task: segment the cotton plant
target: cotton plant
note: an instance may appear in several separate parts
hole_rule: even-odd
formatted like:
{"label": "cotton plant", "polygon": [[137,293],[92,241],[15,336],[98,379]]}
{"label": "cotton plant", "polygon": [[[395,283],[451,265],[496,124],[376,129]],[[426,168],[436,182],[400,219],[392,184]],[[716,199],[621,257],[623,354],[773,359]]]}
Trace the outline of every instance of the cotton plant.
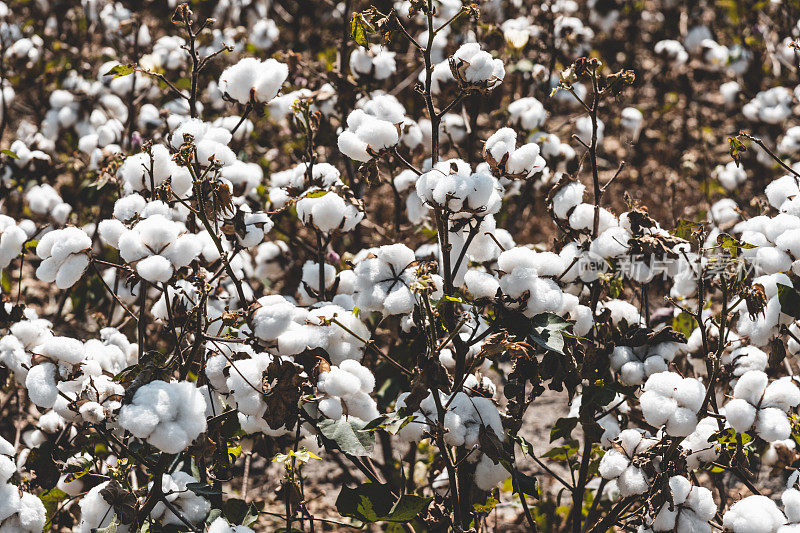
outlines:
{"label": "cotton plant", "polygon": [[758,436],[769,442],[788,438],[792,429],[785,413],[800,403],[800,391],[788,376],[768,384],[768,376],[763,371],[751,370],[743,374],[738,380],[733,390],[733,399],[725,404],[725,415],[728,422],[737,432],[742,433],[754,429]]}

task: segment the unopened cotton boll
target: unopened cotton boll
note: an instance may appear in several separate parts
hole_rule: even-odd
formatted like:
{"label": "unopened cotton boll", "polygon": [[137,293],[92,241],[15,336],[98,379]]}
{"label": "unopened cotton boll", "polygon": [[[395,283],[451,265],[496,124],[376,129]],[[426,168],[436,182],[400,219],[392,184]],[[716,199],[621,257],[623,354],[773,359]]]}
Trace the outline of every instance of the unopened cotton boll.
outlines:
{"label": "unopened cotton boll", "polygon": [[227,68],[220,77],[219,82],[220,90],[241,104],[246,104],[252,100],[259,103],[266,103],[276,97],[278,92],[288,76],[288,66],[271,58],[263,61],[253,58],[244,58],[234,65]]}

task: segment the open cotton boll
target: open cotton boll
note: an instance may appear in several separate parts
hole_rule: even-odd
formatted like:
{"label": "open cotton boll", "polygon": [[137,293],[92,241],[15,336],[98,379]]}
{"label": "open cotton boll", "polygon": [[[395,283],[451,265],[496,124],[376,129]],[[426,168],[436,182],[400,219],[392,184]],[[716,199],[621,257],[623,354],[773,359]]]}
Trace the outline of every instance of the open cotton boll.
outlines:
{"label": "open cotton boll", "polygon": [[355,78],[371,77],[377,80],[385,80],[395,72],[396,68],[395,56],[396,54],[379,45],[373,45],[368,48],[361,47],[357,47],[350,53],[350,69]]}
{"label": "open cotton boll", "polygon": [[262,62],[255,58],[245,58],[224,70],[219,79],[219,90],[241,104],[246,104],[252,100],[259,103],[266,103],[276,97],[278,92],[289,74],[287,65],[270,58]]}
{"label": "open cotton boll", "polygon": [[717,179],[724,188],[729,191],[733,191],[746,181],[747,175],[743,166],[739,165],[733,160],[725,165],[718,165],[712,173],[712,176]]}
{"label": "open cotton boll", "polygon": [[[209,513],[211,506],[210,502],[187,488],[189,484],[198,483],[197,479],[183,471],[177,471],[171,474],[163,474],[162,481],[162,489],[165,495],[165,499],[171,503],[173,508],[179,511],[183,519],[187,520],[193,524],[200,524]],[[154,507],[149,516],[158,523],[165,525],[183,525],[183,521],[169,508],[165,505],[163,501],[159,501]],[[148,489],[154,484],[151,480]]]}
{"label": "open cotton boll", "polygon": [[[80,522],[77,527],[76,533],[90,533],[100,528],[108,527],[112,522],[116,521],[116,515],[112,505],[105,501],[100,492],[107,487],[110,482],[106,481],[94,487],[79,500],[80,516]],[[121,533],[127,533],[129,526],[125,525],[117,525],[117,531]]]}
{"label": "open cotton boll", "polygon": [[415,302],[414,296],[410,289],[410,285],[415,277],[412,265],[416,260],[414,252],[403,244],[384,245],[374,251],[374,257],[369,257],[359,262],[354,269],[355,277],[355,301],[357,306],[364,311],[379,311],[387,315],[400,314],[408,314],[413,310]]}
{"label": "open cotton boll", "polygon": [[47,215],[53,218],[58,224],[65,224],[72,207],[68,204],[63,202],[61,197],[55,189],[50,185],[46,183],[40,185],[36,185],[30,188],[25,194],[25,199],[31,211],[36,214],[41,215]]}
{"label": "open cotton boll", "polygon": [[27,235],[23,229],[17,226],[14,220],[10,217],[4,215],[0,215],[0,270],[5,269],[11,262],[15,258],[20,254],[23,245],[27,239]]}
{"label": "open cotton boll", "polygon": [[486,455],[483,454],[476,467],[474,477],[475,483],[479,489],[486,491],[492,490],[496,486],[508,479],[511,475],[502,464],[496,463]]}
{"label": "open cotton boll", "polygon": [[585,186],[579,182],[570,182],[558,190],[552,199],[553,211],[556,217],[567,220],[570,210],[582,202],[585,190]]}
{"label": "open cotton boll", "polygon": [[469,165],[460,160],[450,160],[437,163],[433,168],[419,177],[416,183],[416,193],[422,201],[430,206],[446,209],[455,214],[455,218],[465,218],[478,215],[482,216],[491,215],[499,211],[501,205],[500,186],[496,179],[488,173],[477,172],[471,174]]}
{"label": "open cotton boll", "polygon": [[493,59],[490,53],[483,51],[478,43],[465,43],[454,53],[451,59],[451,68],[457,72],[463,82],[469,85],[476,86],[490,90],[503,81],[505,70],[501,59]]}
{"label": "open cotton boll", "polygon": [[222,517],[218,517],[210,524],[207,533],[254,533],[254,530],[244,525],[231,525]]}
{"label": "open cotton boll", "polygon": [[723,516],[723,525],[734,533],[776,533],[781,526],[787,522],[787,518],[781,511],[773,500],[763,495],[753,495],[742,499],[732,505]]}
{"label": "open cotton boll", "polygon": [[544,124],[547,114],[543,106],[540,101],[533,97],[526,97],[517,99],[510,103],[508,107],[508,111],[510,115],[510,121],[528,131],[532,131],[540,127]]}
{"label": "open cotton boll", "polygon": [[129,431],[137,438],[144,439],[162,451],[169,453],[180,453],[206,429],[206,421],[205,417],[206,403],[205,399],[193,383],[187,381],[175,382],[154,381],[139,388],[135,393],[131,404],[124,405],[120,411],[118,421],[121,427]]}
{"label": "open cotton boll", "polygon": [[719,426],[715,418],[707,417],[699,421],[694,431],[687,436],[681,443],[681,447],[689,452],[686,458],[687,466],[692,469],[696,468],[703,464],[716,460],[719,456],[720,450],[720,445],[715,442],[709,442],[709,438],[718,432]]}
{"label": "open cotton boll", "polygon": [[[192,180],[188,170],[184,167],[180,167],[172,160],[172,156],[167,147],[161,144],[153,144],[149,152],[143,152],[127,157],[117,172],[117,176],[122,179],[124,191],[129,194],[136,191],[147,190],[161,186],[168,178],[173,192],[180,197],[186,196],[192,187]],[[131,216],[117,216],[115,207],[115,217],[126,221]],[[131,206],[126,209],[130,215]],[[140,200],[134,200],[138,204]]]}
{"label": "open cotton boll", "polygon": [[331,190],[320,195],[316,192],[306,196],[297,201],[296,208],[298,216],[304,224],[311,225],[324,232],[329,233],[336,230],[347,232],[352,231],[364,217],[364,213],[351,204],[345,202],[343,198]]}
{"label": "open cotton boll", "polygon": [[495,277],[488,273],[475,270],[468,270],[463,278],[468,291],[476,298],[492,298],[496,295],[497,291],[500,287],[499,281]]}
{"label": "open cotton boll", "polygon": [[665,430],[669,435],[678,436],[687,436],[696,428],[697,422],[696,413],[700,408],[705,395],[705,389],[701,383],[693,378],[681,378],[679,374],[670,372],[660,372],[650,376],[644,387],[645,391],[640,398],[640,402],[643,414],[648,423],[656,427],[666,425]]}
{"label": "open cotton boll", "polygon": [[67,227],[67,228],[51,231],[41,238],[36,248],[36,253],[43,260],[35,272],[40,280],[50,283],[55,282],[59,289],[65,289],[71,287],[81,276],[89,263],[88,255],[81,253],[91,248],[92,243],[90,237],[80,229],[75,227]]}
{"label": "open cotton boll", "polygon": [[361,109],[356,109],[347,116],[347,128],[339,134],[337,142],[339,150],[348,157],[357,161],[366,162],[372,159],[373,154],[397,145],[400,139],[399,128],[393,123],[369,114]]}

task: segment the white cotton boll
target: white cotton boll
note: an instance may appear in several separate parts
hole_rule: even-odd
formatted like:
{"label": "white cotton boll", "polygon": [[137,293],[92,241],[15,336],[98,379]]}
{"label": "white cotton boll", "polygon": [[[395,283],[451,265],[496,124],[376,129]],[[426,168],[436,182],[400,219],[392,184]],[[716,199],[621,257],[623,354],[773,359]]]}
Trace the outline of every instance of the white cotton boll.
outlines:
{"label": "white cotton boll", "polygon": [[696,412],[679,406],[671,415],[666,425],[665,430],[669,435],[680,436],[687,436],[693,432],[697,425],[697,419]]}
{"label": "white cotton boll", "polygon": [[206,429],[205,412],[207,405],[202,393],[193,383],[187,381],[175,382],[154,381],[139,388],[134,395],[132,403],[121,407],[118,421],[121,427],[130,431],[139,438],[144,438],[162,451],[169,453],[178,453],[183,450]]}
{"label": "white cotton boll", "polygon": [[558,191],[553,197],[552,201],[554,214],[561,219],[567,219],[569,210],[581,203],[585,190],[585,186],[578,182],[571,182],[558,190]]}
{"label": "white cotton boll", "polygon": [[785,377],[771,383],[766,389],[762,398],[761,407],[775,407],[785,412],[800,404],[800,390],[789,377]]}
{"label": "white cotton boll", "polygon": [[252,98],[255,102],[266,103],[275,98],[282,85],[288,76],[288,67],[284,64],[270,58],[262,62],[254,58],[244,58],[234,65],[230,66],[221,75],[219,81],[219,89],[236,101],[242,104],[248,103]]}
{"label": "white cotton boll", "polygon": [[796,523],[800,522],[800,491],[793,489],[789,489],[784,491],[781,497],[784,507],[784,512],[790,523]]}
{"label": "white cotton boll", "polygon": [[644,117],[641,111],[633,107],[627,107],[622,110],[620,117],[620,125],[635,143],[638,140],[643,124]]}
{"label": "white cotton boll", "polygon": [[154,255],[140,261],[137,265],[137,273],[143,278],[152,282],[167,282],[172,277],[173,271],[173,267],[169,260],[162,256],[158,255]]}
{"label": "white cotton boll", "polygon": [[510,477],[509,473],[501,463],[495,464],[485,453],[481,458],[476,467],[474,477],[475,483],[479,489],[486,491],[492,490],[496,486]]}
{"label": "white cotton boll", "polygon": [[771,274],[788,271],[792,266],[793,259],[785,252],[775,247],[759,247],[756,253],[755,262],[760,272],[767,274]]}
{"label": "white cotton boll", "polygon": [[225,518],[219,517],[212,522],[209,526],[208,533],[253,533],[252,529],[246,526],[241,525],[239,526],[229,525]]}
{"label": "white cotton boll", "polygon": [[594,322],[591,309],[590,307],[583,305],[577,305],[570,313],[570,319],[575,321],[573,328],[573,333],[578,336],[583,337],[587,335],[593,326]]}
{"label": "white cotton boll", "polygon": [[515,100],[509,104],[508,109],[510,116],[510,122],[518,124],[524,129],[530,131],[534,130],[540,127],[544,124],[547,114],[541,102],[535,98],[531,97],[526,97]]}
{"label": "white cotton boll", "polygon": [[684,503],[688,497],[691,490],[692,489],[690,481],[686,478],[682,476],[674,476],[670,478],[668,483],[672,494],[672,500],[674,504],[679,505]]}
{"label": "white cotton boll", "polygon": [[113,214],[115,218],[122,221],[126,221],[133,218],[145,208],[147,202],[143,197],[138,194],[132,194],[119,199],[115,202]]}
{"label": "white cotton boll", "polygon": [[28,372],[25,382],[25,386],[28,391],[29,398],[38,406],[44,408],[51,408],[58,397],[58,391],[56,385],[56,366],[51,363],[42,363],[31,368]]}
{"label": "white cotton boll", "polygon": [[765,189],[765,193],[771,206],[778,209],[788,200],[797,196],[800,192],[796,178],[792,175],[784,175],[768,184]]}
{"label": "white cotton boll", "polygon": [[771,408],[759,409],[756,422],[756,431],[761,438],[768,442],[773,442],[786,439],[791,435],[791,427],[786,415],[781,409]]}
{"label": "white cotton boll", "polygon": [[127,229],[123,223],[116,219],[108,219],[100,221],[98,229],[101,239],[114,248],[119,249],[119,238]]}
{"label": "white cotton boll", "polygon": [[630,464],[630,460],[625,455],[614,449],[610,449],[602,458],[598,467],[598,473],[605,479],[613,479],[618,477],[627,469]]}
{"label": "white cotton boll", "polygon": [[781,525],[786,524],[786,518],[777,506],[774,501],[765,496],[759,495],[753,495],[742,499],[731,506],[723,516],[723,525],[735,533],[775,533]]}
{"label": "white cotton boll", "polygon": [[640,403],[644,417],[650,425],[658,427],[666,424],[677,408],[677,402],[672,398],[663,396],[653,391],[647,391],[640,397]]}
{"label": "white cotton boll", "polygon": [[626,497],[644,493],[649,489],[649,485],[645,476],[641,469],[631,466],[624,471],[617,479],[617,483],[621,496]]}
{"label": "white cotton boll", "polygon": [[80,340],[67,337],[51,337],[45,341],[41,349],[41,354],[51,359],[58,361],[62,361],[73,365],[81,362],[85,356],[84,344]]}
{"label": "white cotton boll", "polygon": [[750,371],[743,374],[738,380],[734,389],[734,397],[743,399],[753,405],[759,404],[767,386],[768,378],[764,372],[754,371]]}
{"label": "white cotton boll", "polygon": [[360,389],[361,383],[357,376],[338,367],[332,367],[330,371],[321,374],[319,379],[318,388],[322,391],[333,396],[346,396]]}
{"label": "white cotton boll", "polygon": [[476,298],[493,298],[496,294],[500,286],[499,282],[495,277],[488,273],[475,270],[468,270],[463,278],[468,291]]}
{"label": "white cotton boll", "polygon": [[453,54],[452,59],[455,63],[456,67],[467,83],[471,84],[484,85],[491,88],[503,81],[505,74],[505,70],[501,59],[493,59],[489,53],[481,50],[479,43],[465,43]]}
{"label": "white cotton boll", "polygon": [[343,414],[343,409],[341,400],[337,398],[325,398],[319,401],[318,408],[328,419],[337,420],[341,418]]}
{"label": "white cotton boll", "polygon": [[725,405],[725,414],[727,422],[738,432],[741,433],[748,431],[752,426],[756,419],[757,409],[743,399],[733,399]]}
{"label": "white cotton boll", "polygon": [[504,157],[508,157],[515,150],[517,138],[516,131],[511,128],[505,127],[498,130],[487,139],[484,145],[484,152],[490,154],[493,159],[500,163]]}

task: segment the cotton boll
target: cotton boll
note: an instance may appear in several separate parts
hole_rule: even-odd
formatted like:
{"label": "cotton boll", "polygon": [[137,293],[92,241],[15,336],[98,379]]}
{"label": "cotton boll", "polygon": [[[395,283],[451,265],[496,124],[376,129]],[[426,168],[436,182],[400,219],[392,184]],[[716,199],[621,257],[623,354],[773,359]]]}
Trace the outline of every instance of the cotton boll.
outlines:
{"label": "cotton boll", "polygon": [[634,467],[628,467],[617,479],[617,484],[621,495],[625,497],[644,493],[649,489],[649,485],[645,476],[641,469]]}
{"label": "cotton boll", "polygon": [[791,427],[785,413],[781,410],[776,408],[765,408],[759,410],[756,422],[756,431],[761,438],[768,442],[772,442],[787,439],[791,433]]}
{"label": "cotton boll", "polygon": [[33,367],[28,371],[25,383],[30,399],[38,406],[44,408],[51,408],[58,397],[58,391],[56,385],[56,366],[51,363],[43,363]]}
{"label": "cotton boll", "polygon": [[765,496],[759,495],[753,495],[742,499],[731,506],[723,516],[723,525],[735,533],[757,533],[776,532],[781,525],[785,524],[787,520],[774,501]]}
{"label": "cotton boll", "polygon": [[493,59],[489,53],[481,50],[479,43],[465,43],[453,55],[454,69],[458,71],[460,81],[471,86],[491,89],[500,84],[505,76],[505,70],[501,59]]}
{"label": "cotton boll", "polygon": [[496,294],[500,286],[498,280],[490,274],[474,270],[470,270],[465,273],[464,280],[465,284],[470,293],[476,298],[493,298]]}
{"label": "cotton boll", "polygon": [[206,403],[201,391],[191,382],[174,382],[154,381],[139,388],[134,395],[132,403],[122,407],[119,414],[119,424],[139,438],[145,439],[161,450],[168,453],[177,453],[181,451],[206,429],[206,421],[205,417]]}
{"label": "cotton boll", "polygon": [[599,474],[605,479],[611,479],[619,477],[628,467],[630,464],[630,460],[623,454],[616,450],[610,449],[602,458],[598,468]]}
{"label": "cotton boll", "polygon": [[154,255],[140,261],[137,265],[137,271],[140,276],[145,279],[152,282],[166,282],[172,277],[173,271],[172,264],[165,257],[158,255]]}
{"label": "cotton boll", "polygon": [[568,219],[568,211],[582,202],[585,186],[578,182],[571,182],[559,189],[552,199],[553,211],[556,216],[561,219]]}
{"label": "cotton boll", "polygon": [[746,400],[740,399],[733,399],[725,405],[725,414],[727,422],[738,432],[741,433],[748,431],[752,426],[755,421],[757,409],[750,404]]}
{"label": "cotton boll", "polygon": [[757,371],[749,371],[742,375],[734,388],[734,397],[743,399],[751,404],[755,405],[759,404],[767,386],[768,378],[765,373]]}
{"label": "cotton boll", "polygon": [[252,98],[254,102],[267,103],[275,97],[288,76],[288,67],[284,64],[270,58],[262,62],[254,58],[244,58],[234,65],[227,68],[219,78],[219,90],[228,95],[234,100],[242,104],[247,104]]}
{"label": "cotton boll", "polygon": [[485,491],[489,491],[499,484],[510,477],[509,473],[501,463],[495,464],[485,453],[481,458],[477,465],[474,476],[475,482],[478,488]]}

